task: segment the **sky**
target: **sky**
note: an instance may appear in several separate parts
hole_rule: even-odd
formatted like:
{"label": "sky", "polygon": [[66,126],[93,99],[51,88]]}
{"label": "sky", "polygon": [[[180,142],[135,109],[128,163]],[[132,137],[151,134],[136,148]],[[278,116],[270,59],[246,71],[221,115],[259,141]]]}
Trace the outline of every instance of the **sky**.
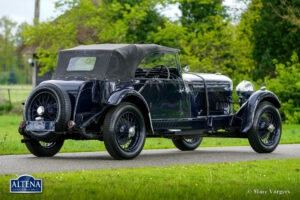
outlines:
{"label": "sky", "polygon": [[[34,0],[0,0],[0,18],[5,16],[19,24],[25,22],[32,24],[33,23],[34,9]],[[55,18],[61,14],[61,11],[57,11],[55,8],[55,0],[40,0],[40,21],[46,21],[51,20]],[[162,10],[162,13],[166,16],[172,19],[176,19],[180,16],[180,12],[177,4],[169,7]],[[246,6],[237,0],[225,0],[223,4],[232,8],[243,8]]]}

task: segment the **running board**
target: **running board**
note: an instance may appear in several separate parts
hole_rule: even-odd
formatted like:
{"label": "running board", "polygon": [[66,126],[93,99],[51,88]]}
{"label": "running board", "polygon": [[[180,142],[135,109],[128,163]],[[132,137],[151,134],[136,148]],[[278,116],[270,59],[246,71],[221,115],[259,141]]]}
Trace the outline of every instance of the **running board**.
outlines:
{"label": "running board", "polygon": [[[190,130],[186,130],[178,131],[181,129],[168,129],[169,132],[162,133],[163,136],[197,136],[195,135],[202,137],[216,137],[239,138],[248,138],[247,134],[239,133],[241,132],[231,131],[213,131],[210,129],[204,129]],[[173,130],[173,131],[171,131],[169,130]],[[174,131],[174,130],[178,130],[176,131]]]}

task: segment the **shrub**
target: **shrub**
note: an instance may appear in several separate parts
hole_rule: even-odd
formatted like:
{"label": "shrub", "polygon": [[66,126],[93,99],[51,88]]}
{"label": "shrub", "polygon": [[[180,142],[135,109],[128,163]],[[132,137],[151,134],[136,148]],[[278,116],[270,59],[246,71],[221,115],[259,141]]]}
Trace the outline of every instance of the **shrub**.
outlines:
{"label": "shrub", "polygon": [[268,89],[275,93],[279,98],[282,104],[282,106],[280,110],[286,123],[300,123],[300,66],[299,59],[298,55],[294,52],[289,61],[284,64],[276,62],[278,61],[273,59],[276,69],[275,73],[277,78],[271,80],[269,76],[265,79]]}
{"label": "shrub", "polygon": [[9,112],[11,111],[13,107],[11,103],[7,101],[5,101],[3,97],[0,96],[0,114],[1,116],[3,112]]}
{"label": "shrub", "polygon": [[0,106],[0,113],[5,112],[10,112],[11,111],[13,107],[11,103],[7,102],[3,103],[1,103]]}

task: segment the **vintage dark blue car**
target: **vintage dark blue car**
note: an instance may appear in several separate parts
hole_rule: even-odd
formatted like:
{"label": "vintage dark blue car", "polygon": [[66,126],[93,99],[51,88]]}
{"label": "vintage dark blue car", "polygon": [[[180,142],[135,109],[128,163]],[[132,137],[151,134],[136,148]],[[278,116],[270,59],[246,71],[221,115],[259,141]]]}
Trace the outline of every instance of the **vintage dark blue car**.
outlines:
{"label": "vintage dark blue car", "polygon": [[[253,84],[247,81],[241,82],[236,88],[240,102],[232,102],[233,86],[231,79],[220,74],[189,73],[187,67],[182,71],[178,54],[179,50],[152,44],[99,44],[80,46],[59,52],[57,67],[52,80],[44,81],[33,90],[25,102],[24,111],[24,121],[20,122],[19,133],[24,137],[23,141],[31,153],[39,157],[55,155],[61,148],[65,139],[84,140],[98,140],[103,141],[110,155],[117,159],[130,159],[138,156],[144,145],[146,137],[159,137],[170,138],[178,149],[185,151],[194,150],[200,145],[203,137],[225,137],[248,138],[251,146],[257,153],[269,153],[275,150],[280,140],[282,123],[278,110],[280,103],[275,94],[263,88],[255,92]],[[240,109],[234,113],[233,108],[234,103],[240,104]]]}

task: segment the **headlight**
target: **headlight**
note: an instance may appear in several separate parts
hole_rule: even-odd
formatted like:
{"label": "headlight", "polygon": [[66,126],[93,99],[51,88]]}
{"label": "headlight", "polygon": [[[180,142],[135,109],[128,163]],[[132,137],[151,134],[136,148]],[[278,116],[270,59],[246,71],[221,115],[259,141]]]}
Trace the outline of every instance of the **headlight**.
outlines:
{"label": "headlight", "polygon": [[244,80],[238,84],[236,88],[236,92],[238,97],[243,99],[247,98],[253,93],[255,89],[253,84],[249,81],[246,81]]}

